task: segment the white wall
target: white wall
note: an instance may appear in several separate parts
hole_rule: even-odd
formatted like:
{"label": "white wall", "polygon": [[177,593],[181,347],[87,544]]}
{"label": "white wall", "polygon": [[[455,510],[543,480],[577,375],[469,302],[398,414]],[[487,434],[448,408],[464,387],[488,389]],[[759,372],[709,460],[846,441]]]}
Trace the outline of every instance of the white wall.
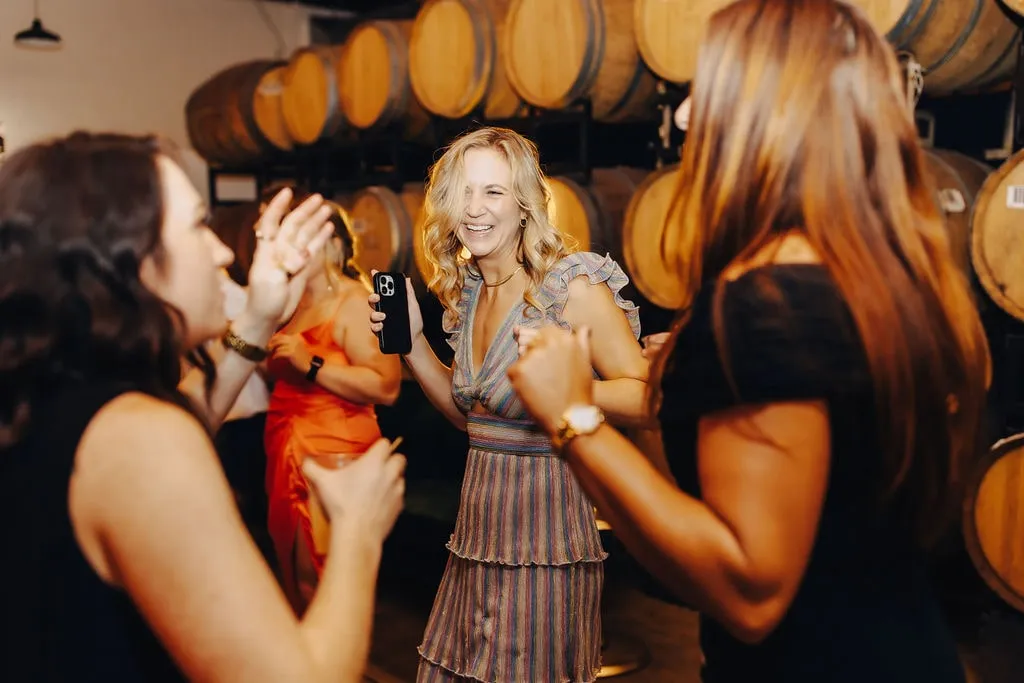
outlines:
{"label": "white wall", "polygon": [[[154,132],[166,135],[184,147],[189,146],[184,117],[184,105],[191,91],[216,71],[237,62],[260,58],[287,57],[295,48],[309,43],[309,12],[295,4],[260,3],[283,40],[283,50],[254,0],[40,0],[39,13],[45,27],[63,37],[63,47],[54,53],[15,48],[13,34],[31,25],[33,0],[1,0],[0,5],[0,119],[8,152],[25,144],[78,129],[103,130],[132,133]],[[206,195],[206,166],[190,149],[186,154],[187,170],[201,191]]]}

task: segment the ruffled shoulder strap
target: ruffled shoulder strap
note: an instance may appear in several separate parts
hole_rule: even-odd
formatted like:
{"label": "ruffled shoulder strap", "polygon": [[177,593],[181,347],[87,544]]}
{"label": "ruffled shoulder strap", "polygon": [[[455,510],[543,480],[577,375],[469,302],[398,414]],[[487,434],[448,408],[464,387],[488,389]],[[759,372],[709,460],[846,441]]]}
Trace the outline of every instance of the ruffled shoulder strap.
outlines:
{"label": "ruffled shoulder strap", "polygon": [[468,315],[470,302],[476,289],[481,281],[478,275],[472,273],[469,269],[464,267],[462,271],[464,283],[458,304],[455,310],[445,310],[442,319],[442,329],[448,335],[447,342],[453,350],[457,350],[460,340],[463,326]]}
{"label": "ruffled shoulder strap", "polygon": [[563,318],[563,312],[568,299],[569,283],[578,276],[586,276],[592,285],[605,283],[612,292],[616,305],[623,310],[635,337],[639,339],[641,330],[640,325],[639,308],[631,301],[624,299],[621,295],[621,291],[629,282],[629,278],[615,260],[608,254],[603,256],[590,252],[578,252],[569,255],[557,262],[545,279],[536,297],[544,317],[565,329],[571,327]]}

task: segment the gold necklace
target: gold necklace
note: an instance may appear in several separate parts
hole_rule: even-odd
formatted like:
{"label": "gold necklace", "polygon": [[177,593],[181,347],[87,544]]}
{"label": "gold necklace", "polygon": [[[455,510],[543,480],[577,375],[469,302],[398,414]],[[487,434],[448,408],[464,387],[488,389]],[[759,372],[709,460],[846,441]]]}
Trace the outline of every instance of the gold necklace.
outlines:
{"label": "gold necklace", "polygon": [[493,284],[488,283],[483,277],[481,273],[481,278],[483,281],[484,286],[491,288],[500,286],[510,281],[513,276],[522,269],[522,265],[520,265],[510,273],[510,274],[499,281]]}

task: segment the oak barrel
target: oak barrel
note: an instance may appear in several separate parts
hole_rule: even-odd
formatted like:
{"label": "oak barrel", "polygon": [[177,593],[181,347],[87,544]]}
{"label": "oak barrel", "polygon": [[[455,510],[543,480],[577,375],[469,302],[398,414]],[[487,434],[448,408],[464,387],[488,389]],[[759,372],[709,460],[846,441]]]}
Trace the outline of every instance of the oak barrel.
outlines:
{"label": "oak barrel", "polygon": [[283,105],[285,86],[285,75],[287,66],[283,64],[272,68],[262,75],[253,97],[252,104],[252,113],[256,125],[267,140],[278,149],[284,151],[290,151],[293,147],[294,143],[288,130],[284,116]]}
{"label": "oak barrel", "polygon": [[946,94],[957,91],[982,89],[1009,79],[1015,69],[1019,39],[1018,28],[997,0],[905,0],[907,8],[887,36],[896,49],[911,52],[925,69],[925,92],[931,94]]}
{"label": "oak barrel", "polygon": [[340,105],[337,81],[337,64],[339,48],[335,46],[313,46],[300,49],[293,54],[283,75],[284,91],[282,97],[282,110],[287,131],[296,143],[309,145],[322,138],[331,138],[344,129],[344,116]]}
{"label": "oak barrel", "polygon": [[345,211],[358,242],[356,260],[361,269],[368,274],[373,270],[403,272],[415,280],[413,257],[413,240],[418,230],[417,225],[422,219],[422,212],[424,192],[423,185],[418,183],[405,184],[399,194],[386,186],[372,186],[364,188],[352,195],[350,204]]}
{"label": "oak barrel", "polygon": [[259,126],[254,104],[259,98],[260,84],[266,74],[278,66],[278,62],[259,60],[233,65],[213,75],[192,92],[185,105],[186,128],[191,145],[200,156],[212,163],[244,163],[258,158],[274,150],[275,146]]}
{"label": "oak barrel", "polygon": [[412,20],[381,20],[361,23],[350,34],[343,45],[337,84],[340,93],[341,105],[347,120],[355,128],[364,130],[375,129],[401,124],[406,138],[418,138],[428,127],[429,117],[412,92],[409,75],[409,49],[408,40],[412,30]]}
{"label": "oak barrel", "polygon": [[938,203],[946,220],[946,228],[953,257],[960,269],[973,280],[970,252],[971,232],[971,216],[979,193],[992,169],[986,165],[967,156],[950,150],[926,149],[924,153],[927,166],[935,183]]}
{"label": "oak barrel", "polygon": [[511,87],[505,72],[505,47],[503,29],[510,0],[426,0],[416,16],[409,44],[409,69],[411,86],[420,103],[429,111],[439,116],[455,119],[462,118],[481,107],[488,120],[511,118],[525,111],[524,103]]}
{"label": "oak barrel", "polygon": [[529,103],[544,109],[562,109],[582,99],[590,99],[594,119],[612,122],[633,119],[651,119],[657,113],[654,104],[656,81],[638,55],[633,28],[633,0],[512,0],[504,29],[507,48],[506,73],[515,90]]}
{"label": "oak barrel", "polygon": [[663,263],[660,253],[661,238],[677,188],[679,178],[678,165],[671,165],[649,174],[637,188],[627,207],[622,229],[623,255],[626,269],[638,291],[651,303],[665,309],[678,309],[683,303],[683,292],[673,272]]}
{"label": "oak barrel", "polygon": [[1016,14],[1024,17],[1024,0],[1003,0],[1007,8]]}
{"label": "oak barrel", "polygon": [[966,548],[978,572],[991,589],[1013,608],[1024,613],[1024,502],[1024,434],[1017,434],[996,443],[979,464],[969,484],[963,510],[963,529]]}
{"label": "oak barrel", "polygon": [[603,255],[608,254],[621,265],[622,259],[621,231],[626,208],[638,185],[648,175],[646,170],[626,167],[592,169],[590,183],[584,185],[566,176],[555,176],[548,179],[551,195],[551,200],[548,208],[550,221],[557,228],[574,239],[579,250],[590,251]]}
{"label": "oak barrel", "polygon": [[1024,320],[1024,269],[1020,268],[1024,260],[1024,235],[1020,229],[1024,218],[1024,152],[1018,152],[988,177],[979,194],[972,218],[970,246],[971,260],[979,282],[993,302],[1014,318]]}
{"label": "oak barrel", "polygon": [[[925,70],[925,88],[927,93],[942,94],[956,91],[981,89],[1005,80],[1012,74],[1016,58],[1017,32],[1016,27],[996,0],[850,0],[851,4],[860,7],[872,23],[896,49],[913,53]],[[693,79],[698,51],[709,17],[732,0],[635,0],[635,27],[638,49],[651,70],[669,82],[683,83]]]}

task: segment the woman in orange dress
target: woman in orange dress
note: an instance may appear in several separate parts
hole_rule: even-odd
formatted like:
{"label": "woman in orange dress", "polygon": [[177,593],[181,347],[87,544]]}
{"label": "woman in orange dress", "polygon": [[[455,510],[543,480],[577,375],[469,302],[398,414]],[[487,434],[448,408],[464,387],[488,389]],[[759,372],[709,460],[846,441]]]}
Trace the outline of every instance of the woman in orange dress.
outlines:
{"label": "woman in orange dress", "polygon": [[[374,405],[395,403],[400,388],[400,360],[380,353],[375,335],[365,327],[366,299],[369,289],[366,277],[354,263],[356,243],[339,209],[332,218],[336,231],[324,251],[324,258],[312,263],[308,283],[295,315],[269,342],[268,373],[274,384],[267,414],[265,441],[267,458],[268,526],[280,568],[283,587],[297,613],[302,613],[312,597],[326,556],[326,522],[299,467],[305,456],[362,455],[380,436]],[[298,202],[305,194],[296,192]]]}

